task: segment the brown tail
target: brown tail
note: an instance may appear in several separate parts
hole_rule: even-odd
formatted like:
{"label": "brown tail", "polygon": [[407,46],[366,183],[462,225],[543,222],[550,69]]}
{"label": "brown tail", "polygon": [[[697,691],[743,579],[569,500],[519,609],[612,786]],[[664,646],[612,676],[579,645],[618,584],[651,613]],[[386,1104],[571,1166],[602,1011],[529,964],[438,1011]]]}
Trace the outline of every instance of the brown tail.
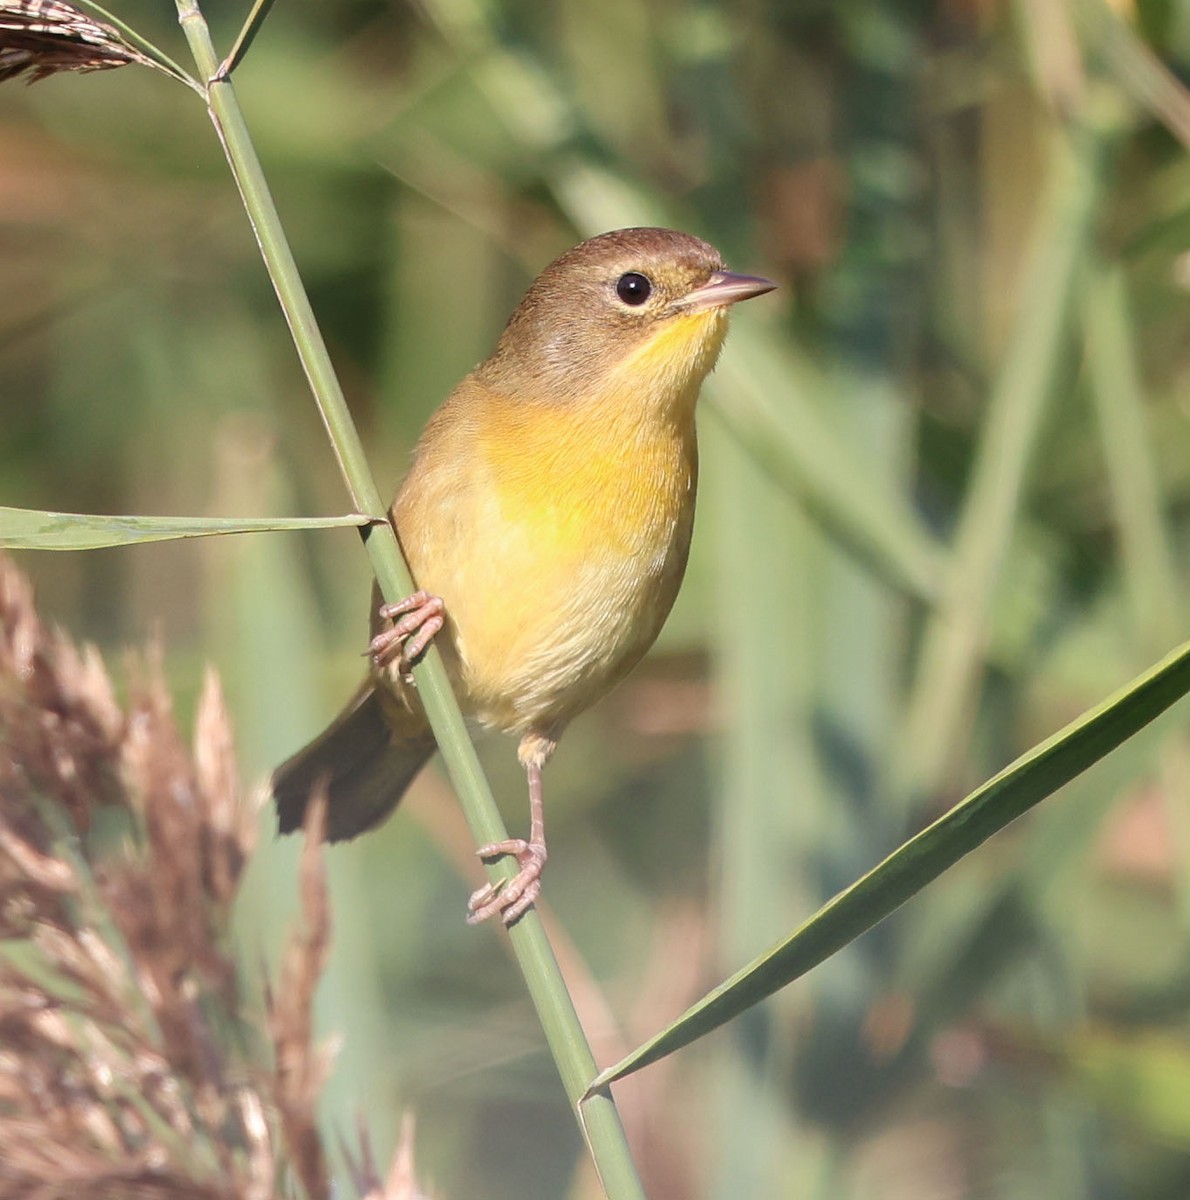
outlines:
{"label": "brown tail", "polygon": [[311,791],[322,783],[328,788],[327,841],[350,839],[380,823],[390,814],[417,773],[436,749],[432,736],[422,727],[404,738],[387,720],[372,686],[368,683],[325,731],[274,770],[271,783],[282,835],[301,828]]}

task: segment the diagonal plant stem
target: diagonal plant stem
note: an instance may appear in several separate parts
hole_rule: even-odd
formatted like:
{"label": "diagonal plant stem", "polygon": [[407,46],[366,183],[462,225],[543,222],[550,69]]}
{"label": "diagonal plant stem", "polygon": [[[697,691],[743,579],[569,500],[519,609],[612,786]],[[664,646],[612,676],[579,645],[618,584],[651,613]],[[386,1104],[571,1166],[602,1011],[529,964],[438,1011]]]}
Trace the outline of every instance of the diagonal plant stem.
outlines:
{"label": "diagonal plant stem", "polygon": [[1099,174],[1106,151],[1104,140],[1096,131],[1077,127],[1066,142],[1056,140],[1054,159],[1016,321],[992,395],[953,544],[952,561],[944,597],[926,624],[898,753],[893,763],[894,795],[905,812],[940,785],[961,744],[979,688],[979,676],[999,574],[1013,536],[1034,453],[1057,374],[1066,331],[1076,295],[1075,284],[1093,224]]}
{"label": "diagonal plant stem", "polygon": [[[196,0],[177,0],[179,20],[207,89],[208,110],[222,144],[356,510],[373,520],[362,536],[385,600],[395,601],[415,590],[377,489],[279,219],[230,81],[220,75],[220,63]],[[554,955],[536,913],[531,909],[510,929],[511,942],[568,1097],[571,1102],[609,1200],[643,1200],[644,1195],[616,1108],[608,1092],[599,1092],[578,1107],[596,1074],[595,1063]],[[507,834],[477,759],[437,650],[431,648],[414,672],[420,696],[473,836],[479,844],[506,840]],[[511,879],[516,869],[503,859],[488,869],[491,880]]]}
{"label": "diagonal plant stem", "polygon": [[794,932],[713,989],[676,1020],[598,1076],[597,1085],[606,1086],[701,1038],[796,980],[871,929],[965,856],[1112,752],[1190,693],[1190,640],[1136,678],[1024,754],[898,848],[865,875],[830,900]]}
{"label": "diagonal plant stem", "polygon": [[231,49],[212,78],[220,80],[228,78],[243,59],[263,24],[275,0],[256,0]]}

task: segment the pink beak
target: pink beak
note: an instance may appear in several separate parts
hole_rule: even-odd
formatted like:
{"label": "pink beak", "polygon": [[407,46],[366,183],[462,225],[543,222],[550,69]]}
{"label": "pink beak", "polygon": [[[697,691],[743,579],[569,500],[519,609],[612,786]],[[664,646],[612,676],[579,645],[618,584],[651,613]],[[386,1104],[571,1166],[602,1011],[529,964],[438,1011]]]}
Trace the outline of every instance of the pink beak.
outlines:
{"label": "pink beak", "polygon": [[699,312],[731,304],[767,293],[779,286],[766,278],[724,271],[715,271],[705,283],[697,287],[678,303],[678,307],[687,312]]}

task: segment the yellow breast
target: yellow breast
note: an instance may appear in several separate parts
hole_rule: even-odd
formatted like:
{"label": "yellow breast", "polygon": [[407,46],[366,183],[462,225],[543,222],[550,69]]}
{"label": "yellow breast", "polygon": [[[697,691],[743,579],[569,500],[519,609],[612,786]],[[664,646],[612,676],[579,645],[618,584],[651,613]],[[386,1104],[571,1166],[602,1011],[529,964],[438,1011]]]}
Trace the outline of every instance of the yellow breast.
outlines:
{"label": "yellow breast", "polygon": [[675,598],[684,571],[691,536],[697,473],[694,407],[704,370],[667,373],[682,337],[708,342],[706,320],[675,323],[626,362],[608,370],[598,395],[529,400],[496,395],[471,378],[441,410],[394,509],[418,585],[442,596],[453,627],[456,677],[466,706],[487,724],[512,732],[568,721],[626,674],[654,640]]}
{"label": "yellow breast", "polygon": [[492,487],[481,524],[489,551],[486,599],[477,605],[465,598],[457,625],[466,678],[482,717],[502,727],[529,727],[546,715],[561,720],[582,709],[628,671],[654,639],[671,606],[685,566],[692,521],[698,463],[692,418],[681,427],[641,428],[611,420],[597,421],[588,405],[543,421],[526,420],[524,410],[495,405],[487,410],[479,448]]}

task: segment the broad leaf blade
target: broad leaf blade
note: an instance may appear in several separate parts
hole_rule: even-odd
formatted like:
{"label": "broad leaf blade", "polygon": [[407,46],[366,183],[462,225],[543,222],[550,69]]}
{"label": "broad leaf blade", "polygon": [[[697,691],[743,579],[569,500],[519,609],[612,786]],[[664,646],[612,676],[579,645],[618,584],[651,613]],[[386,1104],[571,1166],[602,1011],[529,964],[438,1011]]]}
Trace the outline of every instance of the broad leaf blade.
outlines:
{"label": "broad leaf blade", "polygon": [[881,921],[969,852],[1102,758],[1190,692],[1190,645],[1188,641],[1145,673],[1014,762],[901,847],[853,885],[834,898],[787,939],[746,966],[689,1009],[677,1021],[595,1078],[591,1093],[700,1038],[804,974]]}
{"label": "broad leaf blade", "polygon": [[360,514],[315,518],[254,518],[176,517],[78,514],[0,507],[0,548],[30,550],[83,550],[193,537],[213,536],[237,533],[366,526],[372,519]]}

